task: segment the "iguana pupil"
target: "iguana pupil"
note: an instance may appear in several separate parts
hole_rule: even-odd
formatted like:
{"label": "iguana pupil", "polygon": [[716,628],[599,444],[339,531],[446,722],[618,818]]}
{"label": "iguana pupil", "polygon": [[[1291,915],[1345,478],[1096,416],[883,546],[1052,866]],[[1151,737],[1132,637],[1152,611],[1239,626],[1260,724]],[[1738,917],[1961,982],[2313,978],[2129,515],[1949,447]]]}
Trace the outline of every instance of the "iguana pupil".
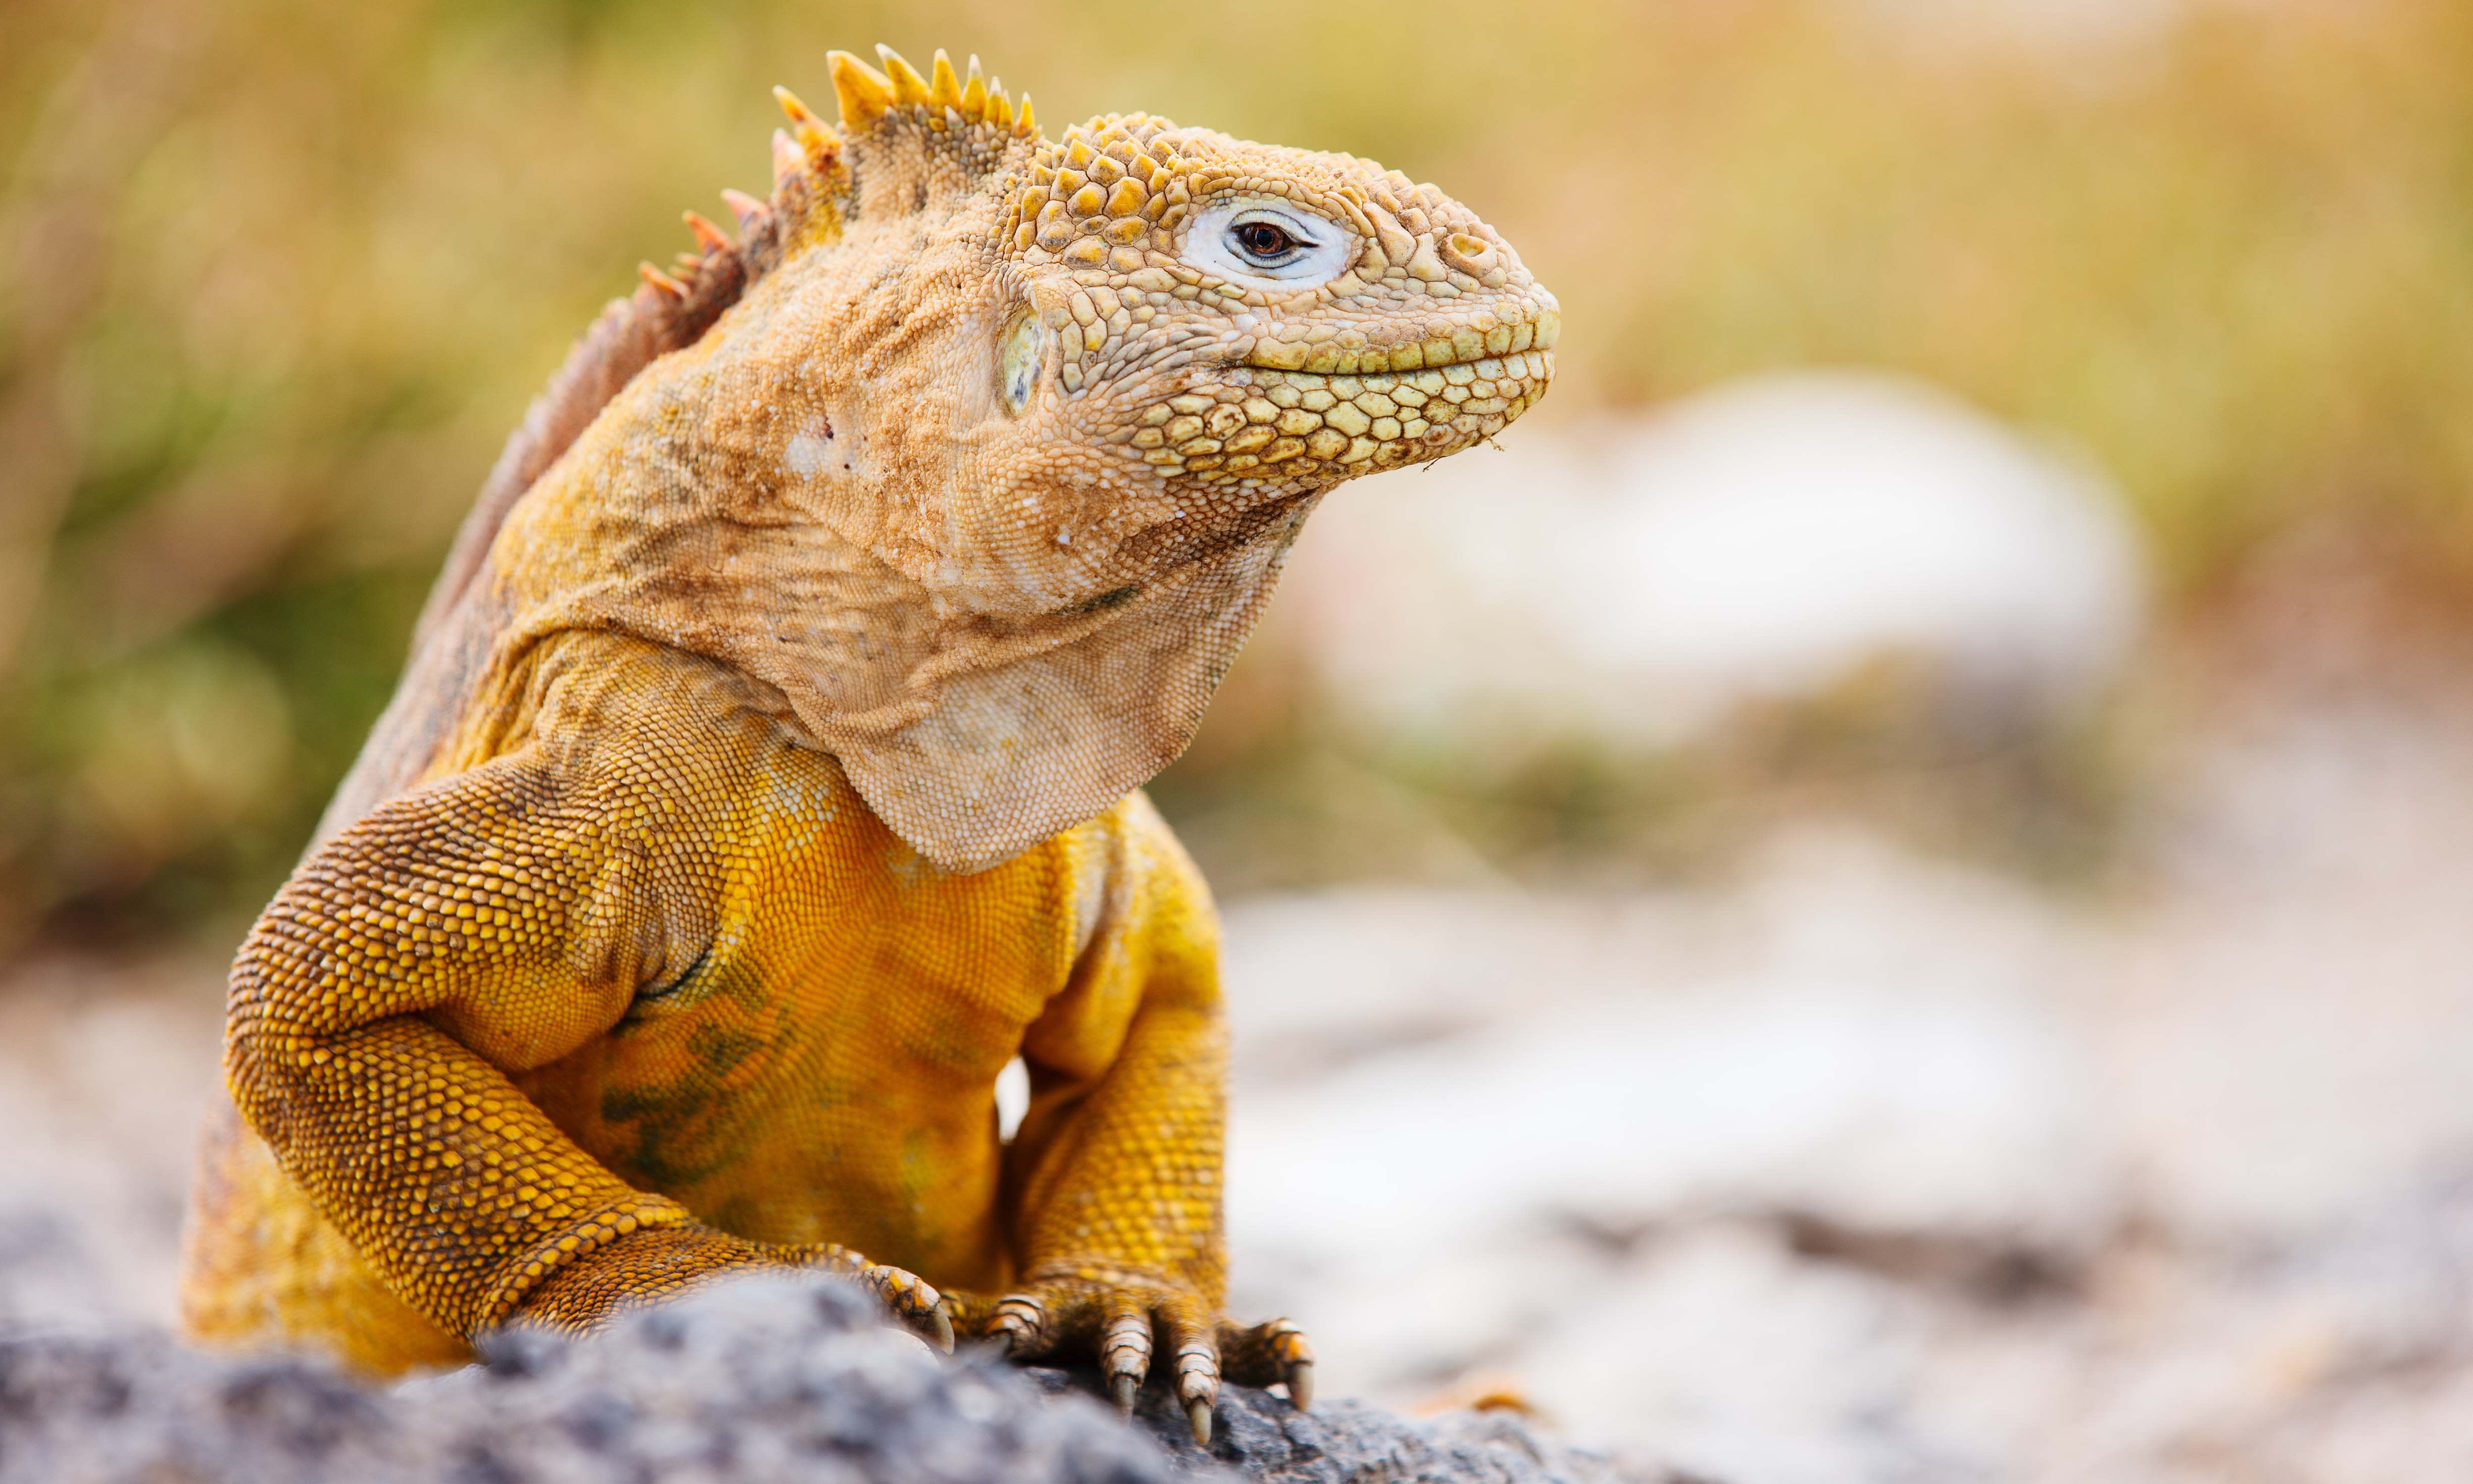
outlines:
{"label": "iguana pupil", "polygon": [[1289,234],[1269,222],[1245,223],[1237,228],[1240,244],[1249,254],[1267,259],[1277,258],[1287,252],[1293,245]]}

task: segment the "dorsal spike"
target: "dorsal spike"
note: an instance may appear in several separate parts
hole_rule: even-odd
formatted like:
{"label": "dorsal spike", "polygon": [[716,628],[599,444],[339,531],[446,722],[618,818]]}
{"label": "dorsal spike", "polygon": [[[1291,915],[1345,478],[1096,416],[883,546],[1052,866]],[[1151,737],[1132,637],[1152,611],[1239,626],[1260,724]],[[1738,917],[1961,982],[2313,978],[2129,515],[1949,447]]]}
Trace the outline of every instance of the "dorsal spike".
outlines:
{"label": "dorsal spike", "polygon": [[725,204],[729,206],[738,223],[742,233],[750,232],[759,221],[771,213],[767,203],[735,189],[725,189],[720,193]]}
{"label": "dorsal spike", "polygon": [[1013,121],[1013,105],[998,80],[991,77],[987,84],[987,97],[982,115],[990,122],[999,127],[1010,127]]}
{"label": "dorsal spike", "polygon": [[959,108],[964,116],[974,120],[983,119],[988,116],[989,91],[987,83],[978,70],[975,58],[972,58],[972,66],[964,82]]}
{"label": "dorsal spike", "polygon": [[927,81],[903,58],[888,46],[879,43],[876,49],[886,76],[890,81],[896,104],[906,106],[927,104],[932,96]]}
{"label": "dorsal spike", "polygon": [[823,121],[785,86],[776,84],[772,90],[774,96],[785,114],[793,125],[822,125]]}
{"label": "dorsal spike", "polygon": [[649,260],[638,264],[639,276],[644,283],[661,295],[674,300],[684,299],[687,292],[685,285],[655,266]]}
{"label": "dorsal spike", "polygon": [[1026,90],[1020,102],[1019,109],[1013,124],[1013,131],[1019,137],[1035,137],[1039,134],[1030,96]]}
{"label": "dorsal spike", "polygon": [[713,223],[696,211],[688,210],[684,213],[684,221],[705,251],[711,252],[733,247],[731,239]]}
{"label": "dorsal spike", "polygon": [[961,85],[948,51],[940,47],[934,54],[931,65],[928,102],[934,108],[958,108],[964,99]]}
{"label": "dorsal spike", "polygon": [[821,169],[828,165],[840,148],[841,136],[785,88],[776,85],[774,93],[791,122],[793,133],[811,164]]}
{"label": "dorsal spike", "polygon": [[828,63],[836,89],[843,127],[846,132],[855,132],[871,127],[888,111],[896,100],[891,81],[848,52],[835,51],[828,53]]}

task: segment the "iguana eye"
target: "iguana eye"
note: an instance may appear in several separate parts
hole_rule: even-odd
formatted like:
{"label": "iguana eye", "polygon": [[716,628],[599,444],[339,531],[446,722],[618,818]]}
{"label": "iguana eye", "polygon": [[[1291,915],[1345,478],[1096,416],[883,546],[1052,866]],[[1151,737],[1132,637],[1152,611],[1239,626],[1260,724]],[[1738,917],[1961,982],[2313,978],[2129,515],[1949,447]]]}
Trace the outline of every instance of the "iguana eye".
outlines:
{"label": "iguana eye", "polygon": [[1285,290],[1312,288],[1340,275],[1356,254],[1355,235],[1341,225],[1283,200],[1258,198],[1210,206],[1195,215],[1187,229],[1184,258],[1188,264],[1226,279]]}
{"label": "iguana eye", "polygon": [[1240,251],[1264,266],[1278,266],[1302,249],[1300,243],[1282,226],[1265,218],[1239,222],[1230,227],[1230,236]]}

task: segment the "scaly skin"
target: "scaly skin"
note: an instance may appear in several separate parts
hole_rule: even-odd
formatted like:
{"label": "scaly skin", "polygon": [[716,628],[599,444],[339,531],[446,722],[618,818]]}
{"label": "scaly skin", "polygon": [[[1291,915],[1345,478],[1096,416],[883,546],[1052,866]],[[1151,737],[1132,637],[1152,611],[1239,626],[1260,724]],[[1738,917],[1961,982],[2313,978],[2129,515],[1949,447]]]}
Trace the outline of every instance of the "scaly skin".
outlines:
{"label": "scaly skin", "polygon": [[[1347,476],[1447,454],[1496,432],[1544,391],[1559,318],[1504,243],[1448,197],[1358,160],[1244,143],[1140,115],[1097,119],[1051,142],[975,69],[958,77],[940,52],[930,79],[887,54],[889,77],[834,54],[846,139],[789,99],[771,202],[736,198],[743,244],[695,220],[706,251],[605,315],[511,444],[432,596],[404,682],[307,857],[247,939],[231,972],[227,1067],[233,1107],[209,1134],[193,1200],[182,1299],[191,1332],[225,1343],[313,1342],[378,1372],[456,1360],[488,1327],[520,1320],[580,1329],[730,1272],[799,1265],[852,1273],[923,1332],[995,1337],[1019,1356],[1094,1354],[1126,1405],[1160,1348],[1199,1434],[1222,1375],[1309,1395],[1310,1352],[1293,1325],[1227,1323],[1219,1201],[1225,1049],[1209,894],[1137,787],[1183,747],[1314,501]],[[992,1089],[1017,1055],[1030,1067],[1033,1103],[1015,1138],[999,1138]]]}

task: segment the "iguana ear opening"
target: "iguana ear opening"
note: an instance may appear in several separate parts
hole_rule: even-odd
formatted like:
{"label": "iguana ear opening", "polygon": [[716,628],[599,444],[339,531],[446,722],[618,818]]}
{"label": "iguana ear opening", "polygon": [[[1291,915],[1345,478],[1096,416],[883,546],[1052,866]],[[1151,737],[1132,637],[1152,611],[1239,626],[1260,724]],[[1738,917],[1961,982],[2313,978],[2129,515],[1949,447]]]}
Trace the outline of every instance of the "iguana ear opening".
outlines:
{"label": "iguana ear opening", "polygon": [[1009,415],[1019,417],[1027,406],[1044,371],[1054,338],[1035,311],[1025,306],[1018,314],[1003,342],[998,368],[1000,399]]}

